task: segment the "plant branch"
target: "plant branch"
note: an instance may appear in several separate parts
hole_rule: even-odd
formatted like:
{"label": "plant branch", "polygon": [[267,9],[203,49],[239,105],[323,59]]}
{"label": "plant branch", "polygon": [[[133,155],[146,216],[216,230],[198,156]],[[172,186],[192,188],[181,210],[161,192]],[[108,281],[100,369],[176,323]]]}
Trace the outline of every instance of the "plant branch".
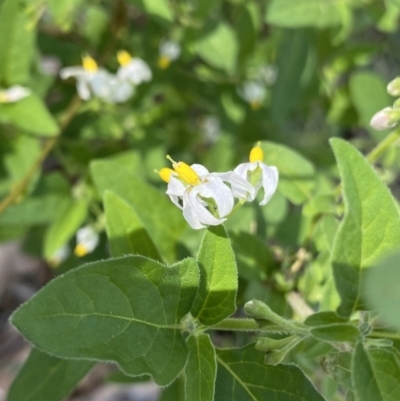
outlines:
{"label": "plant branch", "polygon": [[215,325],[208,327],[208,329],[226,331],[244,331],[253,332],[276,333],[281,333],[283,332],[282,328],[276,325],[270,324],[272,325],[264,325],[260,326],[255,319],[241,318],[229,318],[222,321]]}
{"label": "plant branch", "polygon": [[400,340],[400,332],[395,332],[397,333],[391,332],[385,332],[377,331],[373,331],[367,336],[369,337],[378,338],[382,338],[394,340]]}

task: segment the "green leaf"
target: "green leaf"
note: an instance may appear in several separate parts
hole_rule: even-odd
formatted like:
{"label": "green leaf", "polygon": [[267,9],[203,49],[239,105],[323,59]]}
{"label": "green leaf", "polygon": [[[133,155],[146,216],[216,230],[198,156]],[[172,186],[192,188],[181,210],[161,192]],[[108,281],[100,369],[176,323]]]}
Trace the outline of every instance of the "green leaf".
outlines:
{"label": "green leaf", "polygon": [[165,259],[169,262],[176,260],[176,246],[182,233],[186,227],[181,211],[173,204],[167,196],[144,182],[135,173],[137,169],[128,165],[123,159],[119,160],[97,160],[91,163],[90,168],[95,183],[101,195],[106,190],[111,190],[128,202],[138,215],[149,234]]}
{"label": "green leaf", "polygon": [[[14,84],[23,84],[28,81],[31,64],[34,51],[34,45],[36,33],[33,25],[29,20],[28,15],[21,2],[13,0],[5,0],[0,9],[0,86],[10,86]],[[29,124],[29,120],[25,123]]]}
{"label": "green leaf", "polygon": [[272,88],[271,101],[271,116],[278,122],[283,123],[290,112],[296,105],[301,91],[302,79],[303,74],[306,67],[307,57],[309,50],[309,40],[307,36],[307,32],[303,30],[298,30],[294,31],[287,31],[283,32],[282,38],[279,44],[277,60],[277,65],[279,72],[276,82]]}
{"label": "green leaf", "polygon": [[104,196],[104,204],[106,219],[106,225],[107,235],[110,241],[111,252],[114,257],[129,254],[139,254],[162,262],[162,260],[154,243],[148,234],[135,210],[125,201],[112,191],[105,191]]}
{"label": "green leaf", "polygon": [[400,388],[399,384],[400,370],[400,361],[398,355],[390,350],[379,348],[366,349],[360,341],[355,348],[352,360],[352,380],[357,400],[368,401],[398,401],[400,398]]}
{"label": "green leaf", "polygon": [[214,401],[263,401],[267,400],[282,401],[323,401],[323,398],[317,391],[300,369],[294,365],[281,365],[275,366],[269,365],[265,365],[263,361],[264,354],[254,349],[254,344],[250,344],[245,347],[240,349],[234,349],[217,350],[217,359],[218,367],[215,396]]}
{"label": "green leaf", "polygon": [[60,401],[67,397],[78,383],[93,366],[93,362],[89,361],[60,359],[54,356],[46,354],[35,348],[33,348],[27,360],[12,383],[8,394],[7,401]]}
{"label": "green leaf", "polygon": [[349,82],[350,95],[359,117],[359,121],[362,126],[372,132],[377,140],[382,138],[382,133],[377,131],[370,127],[370,122],[371,118],[377,111],[387,107],[391,99],[386,90],[386,83],[384,79],[376,73],[364,71],[357,71],[351,75]]}
{"label": "green leaf", "polygon": [[341,298],[341,304],[337,312],[343,316],[350,316],[352,312],[361,306],[360,297],[361,293],[360,283],[362,271],[374,264],[381,255],[397,247],[400,243],[400,217],[395,203],[385,184],[380,180],[370,165],[356,149],[341,139],[331,139],[331,145],[336,157],[342,182],[343,194],[346,210],[345,215],[337,231],[331,257],[336,286]]}
{"label": "green leaf", "polygon": [[197,265],[193,259],[188,258],[170,267],[140,256],[130,256],[91,263],[73,270],[53,280],[13,314],[12,322],[29,341],[46,352],[65,358],[78,358],[116,362],[126,374],[134,376],[148,374],[160,385],[166,385],[173,381],[184,367],[188,356],[188,350],[181,333],[180,319],[189,312],[196,294],[199,280]]}
{"label": "green leaf", "polygon": [[147,13],[163,21],[172,22],[173,20],[173,15],[171,10],[171,6],[169,4],[167,0],[142,0],[145,9]]}
{"label": "green leaf", "polygon": [[294,28],[310,26],[320,28],[324,28],[339,25],[341,21],[341,0],[271,0],[267,9],[266,16],[266,22],[272,25],[276,25],[281,27]]}
{"label": "green leaf", "polygon": [[333,323],[331,324],[314,327],[310,329],[310,333],[316,338],[323,341],[332,342],[355,342],[360,338],[360,333],[358,329],[354,326],[350,324],[342,323]]}
{"label": "green leaf", "polygon": [[187,401],[186,398],[184,385],[184,381],[182,377],[178,377],[171,385],[162,389],[162,392],[158,401]]}
{"label": "green leaf", "polygon": [[372,268],[366,273],[362,285],[364,297],[373,310],[377,310],[385,321],[400,331],[400,315],[399,311],[400,297],[400,273],[399,264],[400,250],[397,251],[381,260]]}
{"label": "green leaf", "polygon": [[215,29],[201,38],[196,43],[196,50],[199,56],[204,59],[207,63],[214,67],[222,69],[231,74],[236,69],[236,62],[238,51],[238,45],[234,30],[229,25],[224,22],[220,22]]}
{"label": "green leaf", "polygon": [[209,335],[205,334],[194,335],[189,336],[186,342],[189,350],[189,356],[187,364],[185,368],[185,385],[186,401],[214,401],[214,396],[216,373],[216,360],[215,349],[210,339]]}
{"label": "green leaf", "polygon": [[211,326],[221,321],[236,311],[236,296],[238,284],[236,261],[229,238],[223,225],[210,227],[204,234],[197,259],[200,269],[200,285],[196,299],[191,312],[193,316],[198,318],[200,322],[207,326]]}
{"label": "green leaf", "polygon": [[77,231],[84,222],[87,216],[88,204],[87,200],[80,200],[75,202],[71,202],[66,209],[60,209],[57,217],[48,228],[45,235],[44,246],[44,254],[45,258],[51,259],[57,251],[59,249],[69,241],[70,239]]}
{"label": "green leaf", "polygon": [[349,352],[335,352],[329,354],[325,356],[321,359],[321,365],[324,371],[329,374],[333,376],[336,382],[345,386],[351,388],[352,385],[351,380],[351,364],[352,354]]}
{"label": "green leaf", "polygon": [[330,311],[322,311],[324,312],[315,313],[309,316],[304,322],[304,324],[311,327],[322,326],[329,324],[336,323],[344,323],[348,320],[344,318],[339,316],[334,312]]}
{"label": "green leaf", "polygon": [[315,184],[315,173],[314,166],[304,157],[295,151],[283,145],[268,141],[264,141],[260,143],[264,153],[264,162],[268,165],[275,165],[279,171],[279,179],[278,190],[292,202],[296,204],[300,204],[310,198]]}
{"label": "green leaf", "polygon": [[67,1],[51,0],[47,0],[49,10],[57,26],[64,31],[68,31],[72,29],[75,15],[83,4],[85,0],[71,0]]}
{"label": "green leaf", "polygon": [[55,121],[47,109],[43,101],[34,94],[32,94],[27,97],[15,103],[4,104],[0,104],[0,119],[15,126],[41,137],[46,137],[57,136],[59,129]]}

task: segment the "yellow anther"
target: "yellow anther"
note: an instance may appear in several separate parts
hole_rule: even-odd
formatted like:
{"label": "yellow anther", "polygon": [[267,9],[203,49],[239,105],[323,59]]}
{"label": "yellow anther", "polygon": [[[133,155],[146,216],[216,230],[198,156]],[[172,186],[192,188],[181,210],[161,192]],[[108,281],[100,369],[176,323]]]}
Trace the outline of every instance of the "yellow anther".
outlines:
{"label": "yellow anther", "polygon": [[199,177],[195,171],[187,164],[183,162],[176,162],[168,155],[167,154],[167,159],[171,161],[174,169],[180,179],[188,184],[192,185],[196,185],[201,183],[201,181]]}
{"label": "yellow anther", "polygon": [[263,160],[263,156],[264,156],[262,148],[260,146],[260,142],[258,142],[256,146],[251,149],[249,157],[250,162],[264,161]]}
{"label": "yellow anther", "polygon": [[168,57],[164,56],[160,56],[158,60],[158,64],[159,68],[164,69],[168,68],[171,62],[171,61]]}
{"label": "yellow anther", "polygon": [[74,250],[74,254],[78,257],[82,257],[88,254],[88,250],[85,245],[81,244],[77,244]]}
{"label": "yellow anther", "polygon": [[84,70],[86,70],[88,72],[95,72],[98,70],[98,66],[96,62],[92,57],[88,56],[84,56],[82,59],[82,63]]}
{"label": "yellow anther", "polygon": [[131,62],[132,58],[130,54],[126,51],[124,50],[120,50],[122,51],[118,51],[117,55],[117,59],[119,63],[121,66],[125,66],[127,65]]}
{"label": "yellow anther", "polygon": [[170,182],[171,175],[176,173],[175,172],[175,171],[169,168],[163,168],[159,171],[157,171],[157,172],[162,180],[168,183]]}

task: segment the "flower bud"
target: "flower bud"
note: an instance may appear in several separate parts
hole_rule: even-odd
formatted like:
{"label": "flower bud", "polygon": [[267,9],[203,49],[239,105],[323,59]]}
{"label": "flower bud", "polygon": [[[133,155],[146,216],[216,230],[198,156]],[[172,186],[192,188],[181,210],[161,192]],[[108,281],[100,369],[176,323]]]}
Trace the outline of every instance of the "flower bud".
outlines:
{"label": "flower bud", "polygon": [[389,82],[387,86],[387,91],[390,95],[395,96],[400,96],[400,77],[396,77],[396,78]]}
{"label": "flower bud", "polygon": [[398,121],[400,116],[399,117],[398,112],[394,113],[392,112],[394,111],[392,107],[386,107],[375,114],[372,118],[370,122],[370,126],[376,130],[380,131],[381,130],[385,130],[391,128],[392,128],[396,125]]}

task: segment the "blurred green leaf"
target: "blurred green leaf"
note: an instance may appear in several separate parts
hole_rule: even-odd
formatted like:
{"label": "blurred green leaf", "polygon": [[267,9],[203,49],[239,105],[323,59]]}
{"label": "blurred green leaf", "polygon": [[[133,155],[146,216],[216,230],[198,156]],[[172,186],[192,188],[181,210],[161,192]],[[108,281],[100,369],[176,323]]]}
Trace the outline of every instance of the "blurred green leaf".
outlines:
{"label": "blurred green leaf", "polygon": [[27,97],[15,103],[4,104],[0,104],[0,119],[17,127],[25,130],[30,133],[43,137],[47,137],[56,136],[59,131],[57,124],[52,116],[47,109],[43,101],[34,94],[32,94]]}
{"label": "blurred green leaf", "polygon": [[56,278],[13,314],[12,322],[25,337],[39,348],[54,355],[67,358],[78,358],[116,362],[124,372],[133,376],[150,374],[159,385],[166,385],[172,382],[185,366],[189,351],[181,334],[180,319],[189,312],[197,291],[199,277],[195,261],[189,258],[169,267],[141,256],[130,256],[91,263]]}
{"label": "blurred green leaf", "polygon": [[333,324],[322,325],[311,328],[310,331],[311,335],[320,340],[330,342],[356,342],[360,337],[360,333],[358,329],[354,326],[350,324],[342,323],[331,323]]}
{"label": "blurred green leaf", "polygon": [[322,326],[329,324],[338,323],[344,323],[348,320],[344,318],[339,316],[334,312],[330,311],[325,311],[327,312],[323,312],[315,313],[309,316],[304,322],[305,325],[313,327]]}
{"label": "blurred green leaf", "polygon": [[329,374],[333,376],[336,382],[345,386],[351,388],[352,384],[351,379],[351,364],[352,354],[349,352],[336,352],[334,353],[330,353],[321,359],[321,365],[324,371]]}
{"label": "blurred green leaf", "polygon": [[352,360],[352,380],[357,400],[368,401],[398,401],[400,398],[400,388],[398,379],[400,376],[400,361],[397,353],[390,350],[379,348],[365,348],[362,342],[358,342],[355,348]]}
{"label": "blurred green leaf", "polygon": [[279,181],[278,190],[292,202],[296,204],[300,204],[310,198],[314,186],[315,174],[314,166],[304,157],[295,151],[283,145],[268,141],[264,141],[260,144],[264,152],[264,162],[268,165],[274,165],[278,168],[279,174]]}
{"label": "blurred green leaf", "polygon": [[210,326],[218,323],[235,312],[236,308],[236,296],[238,284],[236,262],[229,238],[223,225],[217,226],[210,226],[205,233],[202,240],[197,258],[201,274],[199,290],[191,311],[192,315],[205,325]]}
{"label": "blurred green leaf", "polygon": [[399,309],[400,295],[400,267],[399,263],[400,257],[400,252],[398,249],[396,252],[378,261],[371,269],[366,272],[364,279],[362,283],[364,297],[372,309],[377,310],[385,321],[400,331],[400,313]]}
{"label": "blurred green leaf", "polygon": [[199,56],[204,59],[207,63],[214,67],[224,70],[228,73],[232,73],[236,67],[236,62],[238,51],[237,39],[234,31],[231,26],[230,26],[224,22],[219,22],[219,24],[210,32],[196,41],[196,50]]}
{"label": "blurred green leaf", "polygon": [[201,333],[197,335],[193,334],[188,337],[186,341],[189,351],[188,361],[185,367],[185,385],[186,401],[214,401],[214,396],[216,373],[217,368],[216,363],[215,349],[208,334]]}
{"label": "blurred green leaf", "polygon": [[[162,21],[171,22],[173,21],[173,15],[172,11],[171,6],[167,0],[141,0],[146,12],[152,16]],[[137,0],[129,0],[132,2],[137,2]]]}
{"label": "blurred green leaf", "polygon": [[115,257],[130,254],[137,254],[148,257],[158,261],[162,261],[157,249],[136,212],[127,202],[111,191],[105,191],[104,196],[104,204],[106,219],[106,225],[107,235],[109,239],[112,255]]}
{"label": "blurred green leaf", "polygon": [[218,367],[215,396],[214,401],[263,401],[271,399],[275,401],[323,401],[323,397],[321,396],[299,368],[294,365],[283,365],[273,366],[264,364],[264,354],[254,349],[254,344],[250,344],[243,348],[237,348],[221,350],[217,349],[217,357]]}
{"label": "blurred green leaf", "polygon": [[73,26],[74,18],[80,7],[84,4],[85,0],[70,0],[66,1],[52,0],[47,0],[49,10],[55,22],[62,30],[69,31]]}
{"label": "blurred green leaf", "polygon": [[372,266],[380,256],[400,245],[400,217],[394,200],[384,183],[379,178],[369,164],[357,150],[345,141],[333,138],[330,142],[336,157],[342,181],[342,188],[346,209],[345,215],[337,231],[332,252],[332,262],[336,286],[341,298],[341,303],[338,313],[343,316],[348,316],[361,306],[361,290],[360,286],[361,274],[363,270]]}
{"label": "blurred green leaf", "polygon": [[54,356],[46,354],[35,348],[33,348],[28,358],[11,385],[6,401],[61,401],[71,393],[73,389],[92,367],[94,363],[90,361],[64,359],[60,359]]}

